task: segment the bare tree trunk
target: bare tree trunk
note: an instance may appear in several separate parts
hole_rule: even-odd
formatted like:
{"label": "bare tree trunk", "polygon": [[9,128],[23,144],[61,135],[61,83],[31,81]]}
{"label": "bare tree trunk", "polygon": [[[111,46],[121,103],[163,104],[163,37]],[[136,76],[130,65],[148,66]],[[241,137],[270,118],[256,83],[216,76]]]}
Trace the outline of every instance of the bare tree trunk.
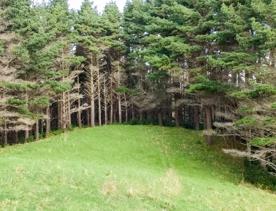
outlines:
{"label": "bare tree trunk", "polygon": [[[28,138],[29,140],[29,129],[28,127],[25,131],[25,137],[24,141],[25,143]],[[26,91],[26,95],[25,100],[26,98],[26,102],[27,108],[29,103],[28,91]]]}
{"label": "bare tree trunk", "polygon": [[179,114],[179,109],[177,106],[175,109],[175,123],[176,127],[180,127]]}
{"label": "bare tree trunk", "polygon": [[114,112],[113,103],[113,75],[111,72],[110,77],[110,124],[114,123],[113,122],[113,117],[114,113],[112,112]]}
{"label": "bare tree trunk", "polygon": [[37,120],[35,126],[35,140],[38,141],[39,139],[39,120]]}
{"label": "bare tree trunk", "polygon": [[[81,113],[82,115],[81,106],[81,100],[80,95],[78,98],[78,103],[77,101],[78,105],[78,109],[77,116],[78,125],[81,129],[82,125],[82,121],[81,117],[82,119]],[[79,96],[80,94],[80,80],[78,75],[77,81],[78,85],[77,84],[78,88],[78,94]]]}
{"label": "bare tree trunk", "polygon": [[67,98],[68,98],[66,102],[67,102],[67,113],[68,111],[67,116],[67,125],[68,123],[67,127],[70,128],[72,127],[71,111],[71,99],[70,92],[68,92]]}
{"label": "bare tree trunk", "polygon": [[200,107],[196,106],[194,108],[194,128],[197,130],[199,130],[199,120],[200,122],[199,115],[199,108]]}
{"label": "bare tree trunk", "polygon": [[158,122],[160,126],[163,126],[162,113],[162,111],[159,111],[158,114]]}
{"label": "bare tree trunk", "polygon": [[143,120],[143,113],[140,109],[139,114],[139,121],[142,122]]}
{"label": "bare tree trunk", "polygon": [[[95,92],[94,87],[94,78],[93,67],[91,66],[93,66],[91,63],[90,68],[90,106],[91,106],[90,110],[90,114],[91,126],[94,127],[95,125],[95,98],[94,94],[95,96],[94,90]],[[93,61],[91,57],[91,62]]]}
{"label": "bare tree trunk", "polygon": [[29,129],[26,129],[25,132],[25,143],[29,138]]}
{"label": "bare tree trunk", "polygon": [[126,95],[124,92],[125,109],[125,122],[128,122],[128,104]]}
{"label": "bare tree trunk", "polygon": [[174,96],[172,99],[172,107],[173,111],[172,112],[172,116],[175,120],[175,126],[178,127],[180,126],[179,119],[179,110],[177,106],[176,105],[176,99]]}
{"label": "bare tree trunk", "polygon": [[[205,129],[209,131],[212,130],[212,108],[210,106],[206,106],[205,109]],[[208,134],[207,137],[207,143],[209,144],[213,143],[212,142],[211,138],[212,139],[211,135]]]}
{"label": "bare tree trunk", "polygon": [[[118,109],[119,123],[122,123],[122,106],[121,99],[121,95],[122,94],[118,93]],[[118,65],[118,85],[120,88],[121,84],[121,74],[120,65]]]}
{"label": "bare tree trunk", "polygon": [[205,129],[210,130],[212,129],[212,110],[210,106],[206,106],[205,109],[205,113],[206,117],[205,117],[206,119],[205,120],[206,122]]}
{"label": "bare tree trunk", "polygon": [[61,129],[62,129],[62,102],[60,99],[57,104],[58,108],[58,128]]}
{"label": "bare tree trunk", "polygon": [[106,81],[107,80],[103,79],[104,81],[104,85],[103,83],[104,89],[103,94],[104,92],[104,122],[105,120],[104,124],[108,124],[108,115],[107,100],[107,94]]}
{"label": "bare tree trunk", "polygon": [[131,106],[131,110],[132,120],[136,119],[135,118],[135,115],[134,106],[132,102]]}
{"label": "bare tree trunk", "polygon": [[101,80],[100,75],[100,69],[98,65],[98,60],[97,63],[97,85],[98,89],[97,87],[98,91],[98,122],[100,127],[102,125],[101,114],[102,109],[101,108],[101,83],[100,78]]}
{"label": "bare tree trunk", "polygon": [[5,147],[8,143],[8,137],[7,126],[7,122],[5,117],[4,122],[4,145]]}
{"label": "bare tree trunk", "polygon": [[86,114],[87,121],[87,125],[91,124],[90,123],[90,109],[87,109]]}
{"label": "bare tree trunk", "polygon": [[51,129],[51,119],[50,106],[47,106],[46,111],[46,117],[47,115],[46,124],[46,138],[49,134]]}
{"label": "bare tree trunk", "polygon": [[19,143],[18,132],[19,131],[15,130],[15,141],[17,145]]}
{"label": "bare tree trunk", "polygon": [[62,95],[62,99],[61,104],[62,104],[61,108],[62,106],[61,113],[62,118],[61,121],[61,127],[64,131],[66,128],[66,110],[65,99],[66,101],[65,97],[65,93],[63,91]]}
{"label": "bare tree trunk", "polygon": [[118,111],[119,119],[119,123],[122,123],[122,106],[121,103],[122,105],[121,100],[121,96],[122,95],[118,94]]}

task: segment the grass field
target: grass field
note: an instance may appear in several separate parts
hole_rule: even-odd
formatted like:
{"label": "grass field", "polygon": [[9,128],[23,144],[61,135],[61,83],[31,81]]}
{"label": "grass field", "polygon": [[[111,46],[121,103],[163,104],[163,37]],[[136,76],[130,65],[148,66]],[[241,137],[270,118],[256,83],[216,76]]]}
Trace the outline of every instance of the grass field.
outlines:
{"label": "grass field", "polygon": [[198,210],[206,211],[211,210],[229,210],[268,211],[276,210],[276,195],[244,183],[242,179],[242,163],[207,147],[198,133],[184,129],[168,128],[153,126],[134,126],[114,125],[88,129],[76,129],[70,132],[33,143],[0,149],[0,210],[70,210],[74,211],[85,210]]}

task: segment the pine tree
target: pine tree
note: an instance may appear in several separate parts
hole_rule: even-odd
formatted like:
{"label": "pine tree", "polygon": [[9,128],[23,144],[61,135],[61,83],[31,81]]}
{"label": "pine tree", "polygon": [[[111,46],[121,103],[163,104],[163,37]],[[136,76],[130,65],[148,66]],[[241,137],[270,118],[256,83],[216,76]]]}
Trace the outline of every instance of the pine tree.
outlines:
{"label": "pine tree", "polygon": [[0,49],[1,54],[0,56],[0,60],[1,76],[0,74],[1,100],[0,104],[1,110],[1,119],[0,123],[3,134],[3,145],[9,144],[7,139],[9,131],[14,131],[15,137],[15,142],[18,143],[18,132],[24,130],[27,135],[33,124],[32,117],[33,116],[29,109],[28,104],[26,97],[26,93],[34,88],[34,85],[29,81],[23,81],[19,74],[19,70],[24,67],[23,62],[19,59],[20,51],[19,47],[21,42],[21,37],[13,31],[15,23],[13,18],[9,15],[11,10],[15,9],[14,2],[8,1],[2,1],[0,5],[0,21],[1,25],[0,32]]}

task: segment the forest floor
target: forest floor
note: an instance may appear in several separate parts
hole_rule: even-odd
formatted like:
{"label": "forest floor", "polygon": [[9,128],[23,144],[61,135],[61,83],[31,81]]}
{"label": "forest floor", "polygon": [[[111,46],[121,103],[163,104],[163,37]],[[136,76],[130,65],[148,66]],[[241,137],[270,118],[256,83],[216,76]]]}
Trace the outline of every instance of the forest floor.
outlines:
{"label": "forest floor", "polygon": [[88,129],[76,129],[72,131],[33,143],[8,147],[0,150],[0,210],[92,210],[205,210],[246,210],[250,211],[259,210],[264,211],[276,210],[276,195],[267,191],[259,189],[242,181],[242,161],[233,159],[207,146],[202,139],[201,134],[190,130],[152,126],[137,126],[114,125]]}

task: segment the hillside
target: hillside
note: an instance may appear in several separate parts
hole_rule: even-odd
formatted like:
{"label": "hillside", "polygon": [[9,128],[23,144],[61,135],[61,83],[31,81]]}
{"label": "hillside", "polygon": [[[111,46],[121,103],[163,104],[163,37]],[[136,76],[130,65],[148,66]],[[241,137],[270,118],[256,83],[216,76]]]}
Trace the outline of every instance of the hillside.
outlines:
{"label": "hillside", "polygon": [[0,210],[55,210],[251,210],[276,210],[276,196],[270,193],[241,182],[242,174],[241,168],[242,162],[236,161],[205,146],[200,135],[195,132],[183,129],[148,126],[119,126],[115,125],[89,129],[78,129],[34,143],[9,147],[0,150]]}

